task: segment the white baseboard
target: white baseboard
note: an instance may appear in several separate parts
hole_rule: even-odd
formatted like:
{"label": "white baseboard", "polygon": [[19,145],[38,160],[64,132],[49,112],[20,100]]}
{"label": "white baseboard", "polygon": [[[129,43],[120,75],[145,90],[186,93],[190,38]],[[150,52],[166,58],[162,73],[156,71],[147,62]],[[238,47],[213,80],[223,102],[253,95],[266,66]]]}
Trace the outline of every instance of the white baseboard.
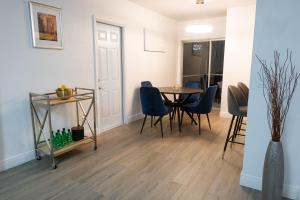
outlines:
{"label": "white baseboard", "polygon": [[32,160],[35,158],[35,154],[34,150],[32,150],[27,152],[19,154],[16,155],[0,161],[0,171],[3,171],[17,166]]}
{"label": "white baseboard", "polygon": [[[240,185],[243,186],[258,190],[260,190],[261,192],[262,186],[262,178],[260,177],[250,175],[242,172],[240,178]],[[299,194],[300,190],[299,186],[291,185],[284,184],[283,192],[283,196],[291,199],[300,200],[300,198]]]}
{"label": "white baseboard", "polygon": [[230,118],[233,116],[227,112],[221,111],[220,113],[220,117],[225,118]]}
{"label": "white baseboard", "polygon": [[145,116],[141,113],[136,113],[138,114],[130,115],[128,116],[126,122],[125,123],[127,124],[138,120],[143,118]]}
{"label": "white baseboard", "polygon": [[262,179],[263,178],[254,176],[246,174],[245,175],[242,171],[240,178],[240,185],[254,189],[259,190],[261,191],[262,183]]}

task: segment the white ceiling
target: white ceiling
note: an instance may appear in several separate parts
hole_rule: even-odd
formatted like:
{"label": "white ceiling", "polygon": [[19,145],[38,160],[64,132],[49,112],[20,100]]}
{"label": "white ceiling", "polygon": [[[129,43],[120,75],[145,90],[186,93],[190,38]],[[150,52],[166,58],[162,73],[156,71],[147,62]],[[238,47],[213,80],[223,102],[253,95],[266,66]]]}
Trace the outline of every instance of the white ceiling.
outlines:
{"label": "white ceiling", "polygon": [[189,20],[202,18],[206,18],[220,16],[226,16],[226,9],[230,7],[245,6],[255,4],[256,0],[206,0],[206,4],[202,5],[196,4],[196,0],[129,0],[137,4],[155,11],[159,13],[177,20]]}

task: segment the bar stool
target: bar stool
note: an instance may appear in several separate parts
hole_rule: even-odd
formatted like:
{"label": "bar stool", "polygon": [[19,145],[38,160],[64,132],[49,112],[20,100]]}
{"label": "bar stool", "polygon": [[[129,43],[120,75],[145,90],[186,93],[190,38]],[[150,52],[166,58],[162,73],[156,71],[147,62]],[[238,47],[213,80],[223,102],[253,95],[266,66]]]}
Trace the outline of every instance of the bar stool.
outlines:
{"label": "bar stool", "polygon": [[244,83],[240,82],[238,82],[237,85],[238,87],[242,92],[247,100],[248,103],[249,89]]}
{"label": "bar stool", "polygon": [[[244,143],[235,141],[236,135],[245,136],[244,134],[240,134],[239,132],[241,125],[243,117],[247,117],[247,104],[245,104],[246,101],[244,96],[238,88],[234,86],[230,85],[228,88],[228,97],[227,95],[228,101],[228,111],[232,116],[232,117],[228,132],[224,147],[222,158],[223,160],[225,153],[228,143],[234,144],[233,143],[244,145]],[[235,124],[232,135],[231,133],[232,127],[235,120]]]}
{"label": "bar stool", "polygon": [[[248,105],[249,91],[249,89],[247,85],[241,82],[238,82],[237,85],[238,89],[240,89],[240,90],[244,96],[243,101],[243,105]],[[246,130],[241,128],[242,125],[246,125],[247,124],[243,122],[243,118],[242,117],[242,122],[240,128],[239,127],[239,131],[241,130],[245,131]]]}

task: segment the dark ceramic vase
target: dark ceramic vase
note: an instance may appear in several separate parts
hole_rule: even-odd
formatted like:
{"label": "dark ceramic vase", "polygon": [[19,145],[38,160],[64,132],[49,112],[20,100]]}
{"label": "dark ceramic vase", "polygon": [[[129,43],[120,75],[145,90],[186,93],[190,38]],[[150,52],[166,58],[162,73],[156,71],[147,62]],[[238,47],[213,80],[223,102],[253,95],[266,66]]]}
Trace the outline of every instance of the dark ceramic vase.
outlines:
{"label": "dark ceramic vase", "polygon": [[262,200],[280,200],[282,199],[282,195],[284,179],[284,163],[283,152],[282,143],[280,142],[270,141],[268,147],[265,157],[263,173],[262,192]]}

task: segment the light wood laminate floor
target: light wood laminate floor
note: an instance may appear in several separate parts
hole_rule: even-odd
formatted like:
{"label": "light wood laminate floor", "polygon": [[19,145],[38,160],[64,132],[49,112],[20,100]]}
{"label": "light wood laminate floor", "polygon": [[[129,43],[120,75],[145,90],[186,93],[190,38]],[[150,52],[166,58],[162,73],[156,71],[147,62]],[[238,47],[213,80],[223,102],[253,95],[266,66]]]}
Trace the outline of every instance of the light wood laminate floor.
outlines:
{"label": "light wood laminate floor", "polygon": [[98,137],[99,147],[97,151],[93,151],[92,144],[73,151],[59,158],[58,168],[54,171],[50,167],[51,160],[45,157],[40,161],[35,160],[4,172],[0,173],[0,199],[20,199],[24,200],[61,199],[129,199],[140,200],[144,199],[155,200],[161,199],[184,200],[194,199],[213,200],[223,199],[234,200],[253,200],[260,199],[260,192],[241,187],[239,183],[240,172],[242,168],[243,146],[235,145],[226,152],[225,159],[221,159],[223,146],[229,123],[229,119],[219,118],[215,111],[211,114],[212,132],[208,127],[206,117],[202,115],[202,135],[198,136],[198,127],[190,124],[189,120],[185,118],[182,132],[178,133],[178,127],[175,123],[173,133],[170,132],[169,122],[167,116],[164,122],[165,139],[161,139],[159,126],[150,129],[150,118],[146,123],[143,134],[138,134],[142,124],[142,120],[113,129]]}

